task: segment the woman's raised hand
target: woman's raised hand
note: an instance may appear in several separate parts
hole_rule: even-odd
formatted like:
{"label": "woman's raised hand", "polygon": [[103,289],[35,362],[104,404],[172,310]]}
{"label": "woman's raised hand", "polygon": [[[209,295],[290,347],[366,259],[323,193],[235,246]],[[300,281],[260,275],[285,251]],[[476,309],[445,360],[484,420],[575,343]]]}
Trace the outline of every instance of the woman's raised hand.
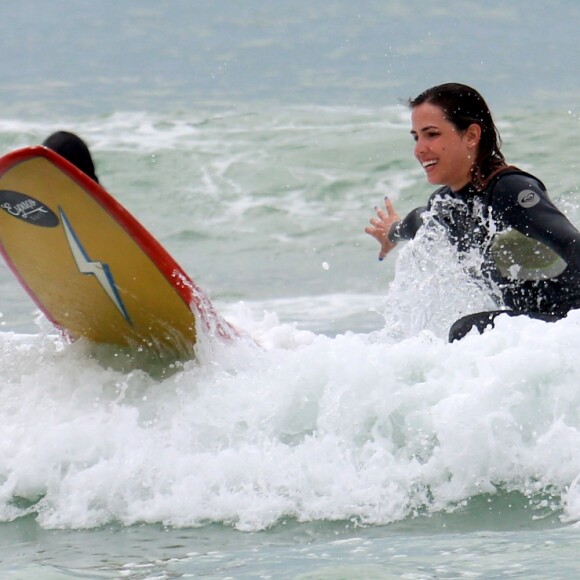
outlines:
{"label": "woman's raised hand", "polygon": [[379,260],[383,260],[386,255],[395,247],[396,243],[390,241],[388,235],[394,224],[401,220],[395,210],[389,198],[385,196],[385,211],[375,206],[376,216],[370,220],[370,226],[365,227],[365,232],[375,238],[379,243],[381,247],[379,254]]}

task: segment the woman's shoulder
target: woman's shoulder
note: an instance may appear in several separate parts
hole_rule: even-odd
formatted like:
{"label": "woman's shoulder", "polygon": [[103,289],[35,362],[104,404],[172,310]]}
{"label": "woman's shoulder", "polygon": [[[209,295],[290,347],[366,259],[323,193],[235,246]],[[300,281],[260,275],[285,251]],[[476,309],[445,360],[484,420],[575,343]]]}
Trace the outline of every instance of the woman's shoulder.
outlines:
{"label": "woman's shoulder", "polygon": [[496,172],[489,181],[486,189],[491,192],[501,191],[518,193],[523,190],[528,189],[539,189],[546,193],[546,188],[542,181],[534,175],[530,173],[513,166],[508,166]]}
{"label": "woman's shoulder", "polygon": [[539,205],[550,203],[546,188],[540,179],[532,174],[515,167],[507,167],[502,171],[498,172],[490,182],[487,187],[488,199],[488,205],[494,209],[504,212],[527,210]]}

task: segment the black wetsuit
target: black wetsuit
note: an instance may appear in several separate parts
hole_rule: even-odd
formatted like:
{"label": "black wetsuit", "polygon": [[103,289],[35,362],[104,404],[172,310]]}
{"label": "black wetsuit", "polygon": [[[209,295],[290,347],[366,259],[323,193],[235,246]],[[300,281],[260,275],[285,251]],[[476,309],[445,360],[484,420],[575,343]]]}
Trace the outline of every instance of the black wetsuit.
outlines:
{"label": "black wetsuit", "polygon": [[508,309],[470,315],[456,322],[450,332],[450,341],[462,338],[474,325],[481,333],[498,314],[525,315],[550,321],[557,320],[565,316],[569,310],[580,307],[580,233],[551,202],[544,186],[536,177],[514,168],[507,168],[499,173],[482,192],[470,184],[455,193],[448,187],[439,188],[429,199],[427,206],[414,209],[400,222],[394,225],[389,233],[390,240],[394,242],[412,239],[428,215],[446,227],[451,241],[461,253],[476,248],[483,257],[482,276],[497,286],[501,292],[504,305]]}

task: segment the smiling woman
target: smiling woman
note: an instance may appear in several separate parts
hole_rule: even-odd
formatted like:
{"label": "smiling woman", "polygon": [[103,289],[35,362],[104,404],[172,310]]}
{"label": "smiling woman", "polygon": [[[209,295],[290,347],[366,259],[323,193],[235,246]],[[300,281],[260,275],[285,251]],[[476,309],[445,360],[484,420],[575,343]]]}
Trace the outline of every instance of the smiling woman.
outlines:
{"label": "smiling woman", "polygon": [[401,220],[389,199],[385,199],[385,210],[378,208],[365,231],[380,242],[379,260],[383,259],[400,241],[412,239],[420,228],[433,221],[445,226],[450,240],[461,254],[476,249],[482,256],[482,276],[491,288],[498,288],[502,298],[496,311],[472,314],[457,321],[450,330],[449,341],[461,339],[474,327],[481,333],[501,314],[524,315],[548,321],[555,321],[565,316],[572,309],[580,307],[580,233],[552,203],[543,184],[535,177],[507,164],[500,150],[501,141],[488,106],[482,96],[473,88],[458,83],[450,83],[430,88],[408,103],[412,111],[412,135],[415,140],[415,157],[424,169],[429,183],[443,186],[431,195],[426,206],[417,208]]}

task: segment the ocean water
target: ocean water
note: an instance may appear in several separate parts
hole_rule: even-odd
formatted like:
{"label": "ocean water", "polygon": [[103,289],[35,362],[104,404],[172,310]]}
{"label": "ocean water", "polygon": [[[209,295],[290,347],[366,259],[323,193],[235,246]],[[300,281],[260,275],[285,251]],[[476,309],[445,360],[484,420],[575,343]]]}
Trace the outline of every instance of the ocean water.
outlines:
{"label": "ocean water", "polygon": [[507,160],[540,176],[558,205],[580,227],[579,177],[580,85],[572,70],[580,55],[576,40],[580,9],[575,1],[488,3],[444,1],[429,5],[413,1],[303,2],[150,1],[26,0],[6,3],[0,26],[3,40],[0,154],[40,141],[56,128],[77,131],[91,145],[102,184],[146,226],[208,295],[221,313],[245,335],[229,345],[203,333],[192,361],[166,368],[125,353],[98,350],[86,343],[66,344],[41,316],[3,263],[0,271],[0,577],[9,579],[128,578],[280,578],[313,579],[572,578],[578,576],[580,539],[580,312],[552,325],[524,318],[499,320],[494,331],[447,344],[448,327],[458,316],[490,307],[490,296],[460,269],[443,237],[435,232],[401,246],[381,264],[377,244],[362,231],[386,194],[402,213],[425,201],[431,189],[413,158],[408,112],[401,101],[434,83],[455,80],[476,85],[490,101],[502,133]]}

